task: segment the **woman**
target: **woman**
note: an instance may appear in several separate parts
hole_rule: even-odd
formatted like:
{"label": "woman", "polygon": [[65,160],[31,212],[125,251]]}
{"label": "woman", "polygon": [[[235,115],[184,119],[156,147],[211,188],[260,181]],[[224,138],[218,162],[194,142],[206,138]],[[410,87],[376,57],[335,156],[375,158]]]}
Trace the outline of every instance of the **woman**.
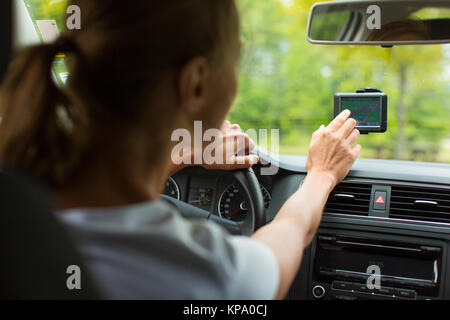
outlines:
{"label": "woman", "polygon": [[[324,205],[330,192],[347,174],[362,148],[355,144],[359,135],[349,111],[345,111],[327,127],[323,126],[313,134],[307,163],[308,175],[302,186],[284,205],[273,222],[257,231],[251,238],[232,237],[211,222],[185,220],[172,208],[160,200],[160,194],[169,174],[179,169],[171,161],[171,132],[182,127],[193,133],[195,120],[201,120],[204,130],[221,127],[236,94],[237,87],[236,70],[241,50],[238,15],[234,0],[209,1],[203,0],[133,1],[132,5],[116,0],[78,0],[71,3],[80,6],[82,14],[82,27],[81,31],[66,32],[56,43],[36,46],[25,50],[16,57],[2,89],[1,103],[0,154],[3,165],[19,167],[31,171],[50,186],[55,204],[60,210],[57,215],[71,231],[87,260],[88,267],[107,298],[144,298],[261,299],[284,298],[301,263],[303,249],[310,243],[319,224]],[[50,68],[56,54],[61,52],[67,55],[70,77],[66,88],[57,88],[52,80]],[[212,167],[226,169],[237,169],[237,157],[233,154],[234,165]],[[233,136],[242,135],[237,127],[226,123]],[[246,167],[258,160],[252,156],[245,156]],[[246,145],[235,149],[249,149],[252,143],[246,136]]]}

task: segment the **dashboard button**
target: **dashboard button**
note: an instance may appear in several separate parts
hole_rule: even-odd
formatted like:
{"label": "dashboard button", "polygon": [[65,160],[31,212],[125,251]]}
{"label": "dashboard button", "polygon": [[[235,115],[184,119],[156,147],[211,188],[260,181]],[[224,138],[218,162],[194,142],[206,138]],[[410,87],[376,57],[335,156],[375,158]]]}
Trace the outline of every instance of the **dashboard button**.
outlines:
{"label": "dashboard button", "polygon": [[373,209],[378,210],[385,211],[386,209],[387,196],[387,192],[383,191],[376,191],[375,194],[374,198]]}
{"label": "dashboard button", "polygon": [[326,291],[323,286],[317,285],[312,289],[312,294],[314,298],[318,299],[322,299],[325,295]]}

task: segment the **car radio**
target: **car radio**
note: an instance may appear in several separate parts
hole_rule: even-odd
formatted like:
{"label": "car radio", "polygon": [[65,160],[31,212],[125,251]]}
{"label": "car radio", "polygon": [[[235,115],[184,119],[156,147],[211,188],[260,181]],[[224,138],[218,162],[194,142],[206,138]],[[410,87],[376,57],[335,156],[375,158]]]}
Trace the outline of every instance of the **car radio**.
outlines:
{"label": "car radio", "polygon": [[335,118],[343,111],[347,109],[351,111],[351,118],[354,118],[357,122],[356,128],[363,134],[374,132],[382,133],[387,131],[387,112],[388,98],[386,94],[377,88],[366,88],[358,90],[356,93],[338,93],[335,95],[334,102],[335,105],[334,110]]}
{"label": "car radio", "polygon": [[[443,249],[438,244],[402,243],[376,239],[366,239],[347,236],[339,236],[319,234],[315,243],[312,271],[311,296],[316,299],[408,299],[424,299],[438,297],[440,285]],[[379,276],[379,286],[374,286],[371,280],[375,276]],[[376,275],[368,270],[375,266],[381,273]]]}

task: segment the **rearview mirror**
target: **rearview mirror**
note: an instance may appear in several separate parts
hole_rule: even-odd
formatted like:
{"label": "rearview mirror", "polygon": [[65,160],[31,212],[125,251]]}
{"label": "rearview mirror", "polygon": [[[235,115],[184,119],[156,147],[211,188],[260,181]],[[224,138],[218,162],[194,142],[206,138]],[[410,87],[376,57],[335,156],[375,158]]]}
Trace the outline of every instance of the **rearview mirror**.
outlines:
{"label": "rearview mirror", "polygon": [[432,1],[394,0],[366,1],[341,1],[321,2],[314,5],[311,10],[308,23],[307,34],[308,41],[315,44],[379,45],[386,46],[412,44],[435,44],[450,43],[450,1]]}

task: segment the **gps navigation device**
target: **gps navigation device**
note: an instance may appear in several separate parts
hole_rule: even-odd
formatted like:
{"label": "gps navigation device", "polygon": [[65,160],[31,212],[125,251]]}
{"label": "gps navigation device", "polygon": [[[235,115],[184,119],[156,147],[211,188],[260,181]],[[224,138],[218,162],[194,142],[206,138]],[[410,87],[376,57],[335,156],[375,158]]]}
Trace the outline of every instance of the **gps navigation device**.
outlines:
{"label": "gps navigation device", "polygon": [[335,106],[334,111],[335,117],[343,111],[347,109],[351,111],[351,118],[354,118],[358,122],[356,127],[362,134],[375,133],[382,133],[387,131],[387,110],[388,98],[386,94],[377,89],[362,89],[355,93],[337,93],[335,96]]}

